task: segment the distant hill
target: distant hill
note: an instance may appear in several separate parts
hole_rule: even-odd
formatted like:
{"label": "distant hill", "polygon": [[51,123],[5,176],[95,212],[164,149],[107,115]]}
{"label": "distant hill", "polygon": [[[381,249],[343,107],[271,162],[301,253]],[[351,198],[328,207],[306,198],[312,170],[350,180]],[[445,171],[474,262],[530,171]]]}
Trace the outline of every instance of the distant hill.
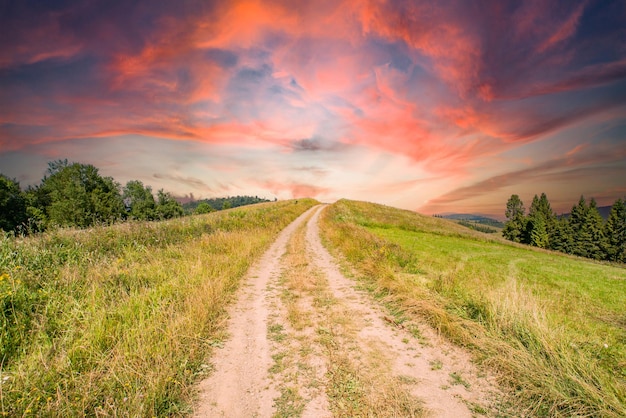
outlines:
{"label": "distant hill", "polygon": [[498,228],[504,228],[504,223],[495,219],[491,218],[481,215],[472,214],[456,213],[440,215],[434,215],[437,217],[453,220],[460,221],[469,221],[475,223],[486,225]]}
{"label": "distant hill", "polygon": [[271,201],[267,199],[261,198],[257,196],[234,196],[232,197],[216,198],[197,200],[191,201],[183,204],[183,208],[188,212],[193,212],[200,203],[205,202],[211,206],[215,210],[222,210],[225,206],[230,208]]}
{"label": "distant hill", "polygon": [[[612,205],[608,205],[610,206],[604,206],[598,207],[598,210],[603,219],[606,220],[608,219]],[[568,218],[572,214],[570,213],[566,213],[558,215],[559,218]]]}

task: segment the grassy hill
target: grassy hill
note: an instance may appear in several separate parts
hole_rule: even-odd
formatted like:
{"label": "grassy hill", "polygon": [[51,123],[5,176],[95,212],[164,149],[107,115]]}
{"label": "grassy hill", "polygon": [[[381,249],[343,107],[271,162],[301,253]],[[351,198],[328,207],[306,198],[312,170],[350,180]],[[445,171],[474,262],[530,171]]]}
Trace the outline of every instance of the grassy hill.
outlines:
{"label": "grassy hill", "polygon": [[332,250],[344,260],[345,265],[362,285],[385,303],[400,323],[414,317],[424,319],[454,342],[471,350],[478,362],[495,371],[500,381],[509,391],[508,405],[521,415],[540,416],[595,416],[618,417],[626,416],[626,273],[624,266],[603,264],[510,243],[496,237],[475,232],[447,220],[362,202],[339,201],[324,213],[322,233]]}
{"label": "grassy hill", "polygon": [[[193,385],[210,367],[202,363],[224,337],[225,309],[251,263],[266,249],[283,227],[317,202],[308,198],[295,201],[268,203],[160,222],[133,222],[84,230],[62,229],[26,238],[2,237],[0,241],[0,416],[180,416],[190,412]],[[469,348],[479,363],[494,370],[510,394],[507,405],[520,416],[626,416],[626,269],[622,266],[604,264],[513,244],[498,237],[479,233],[447,220],[362,202],[339,201],[322,213],[322,236],[359,283],[383,301],[399,324],[411,318],[425,320],[457,344]]]}
{"label": "grassy hill", "polygon": [[189,414],[193,385],[208,368],[202,364],[224,333],[225,308],[250,264],[269,246],[280,230],[315,203],[311,198],[255,205],[203,215],[160,222],[133,222],[84,230],[58,230],[27,238],[0,237],[0,416],[168,416]]}

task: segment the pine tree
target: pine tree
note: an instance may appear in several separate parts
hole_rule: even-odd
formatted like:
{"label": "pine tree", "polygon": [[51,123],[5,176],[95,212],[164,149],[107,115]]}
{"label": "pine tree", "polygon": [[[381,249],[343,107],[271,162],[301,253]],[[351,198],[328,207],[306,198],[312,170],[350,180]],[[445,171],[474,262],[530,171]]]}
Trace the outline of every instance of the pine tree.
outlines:
{"label": "pine tree", "polygon": [[507,219],[503,231],[503,235],[505,238],[515,242],[521,242],[528,243],[527,237],[525,235],[527,220],[525,216],[525,209],[523,203],[517,194],[513,194],[507,202],[507,207],[505,213]]}
{"label": "pine tree", "polygon": [[588,257],[596,259],[605,259],[606,257],[605,251],[606,245],[606,239],[604,233],[604,221],[598,210],[596,201],[592,198],[590,202],[589,209],[587,214],[585,226],[590,237],[590,241],[587,244],[589,249],[589,253]]}
{"label": "pine tree", "polygon": [[550,238],[554,233],[556,221],[556,215],[553,211],[545,193],[542,193],[540,198],[536,194],[534,197],[529,210],[528,220],[526,230],[526,235],[529,239],[530,244],[536,246],[543,248],[548,248],[550,245]]}
{"label": "pine tree", "polygon": [[574,241],[572,228],[571,228],[569,220],[566,218],[556,219],[553,233],[550,238],[550,248],[554,250],[570,254],[573,252]]}
{"label": "pine tree", "polygon": [[585,200],[581,195],[578,205],[574,206],[570,217],[570,223],[574,239],[573,254],[585,257],[597,259],[601,259],[605,258],[604,249],[606,246],[605,242],[603,220],[597,208],[597,204],[593,198],[592,198],[588,207]]}
{"label": "pine tree", "polygon": [[536,246],[542,248],[547,248],[549,245],[549,236],[546,227],[546,222],[542,214],[535,214],[532,221],[528,223],[532,225],[532,230],[530,236],[530,241],[531,245]]}
{"label": "pine tree", "polygon": [[573,241],[571,250],[572,254],[583,256],[588,256],[583,242],[588,240],[588,237],[584,236],[585,233],[583,229],[588,210],[589,210],[584,196],[581,196],[577,205],[573,206],[569,218],[569,224]]}
{"label": "pine tree", "polygon": [[618,199],[612,206],[608,219],[605,225],[606,247],[607,260],[614,261],[626,262],[626,204],[624,200]]}

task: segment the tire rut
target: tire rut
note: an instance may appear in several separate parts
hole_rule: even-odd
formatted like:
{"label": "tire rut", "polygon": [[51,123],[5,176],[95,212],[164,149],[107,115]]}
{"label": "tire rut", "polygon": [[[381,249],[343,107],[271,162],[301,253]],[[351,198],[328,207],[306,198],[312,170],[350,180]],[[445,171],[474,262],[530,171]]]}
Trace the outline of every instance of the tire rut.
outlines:
{"label": "tire rut", "polygon": [[276,241],[250,271],[230,314],[228,326],[230,337],[213,358],[214,372],[199,385],[200,399],[195,417],[253,417],[403,416],[471,417],[477,412],[489,415],[491,399],[498,394],[492,379],[480,376],[466,353],[438,337],[434,331],[422,324],[415,324],[411,330],[399,328],[382,307],[364,292],[355,289],[355,282],[346,278],[320,240],[318,220],[324,206],[316,206],[303,214],[280,233]]}

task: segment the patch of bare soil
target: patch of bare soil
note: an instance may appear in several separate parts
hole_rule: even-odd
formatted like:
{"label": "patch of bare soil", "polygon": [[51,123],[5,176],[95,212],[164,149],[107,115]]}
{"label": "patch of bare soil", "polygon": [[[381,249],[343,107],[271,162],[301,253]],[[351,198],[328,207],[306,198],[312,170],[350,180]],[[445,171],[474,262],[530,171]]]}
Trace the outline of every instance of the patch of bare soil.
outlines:
{"label": "patch of bare soil", "polygon": [[248,275],[237,302],[230,311],[229,338],[213,357],[214,372],[199,385],[200,397],[195,417],[254,417],[402,416],[470,417],[479,414],[490,415],[490,402],[498,393],[493,379],[480,374],[464,351],[448,343],[424,324],[412,324],[410,328],[397,326],[390,314],[367,294],[355,289],[355,283],[344,276],[320,240],[317,220],[324,207],[319,206],[308,211],[287,227]]}
{"label": "patch of bare soil", "polygon": [[229,312],[228,332],[230,337],[216,353],[212,360],[215,371],[199,385],[200,399],[195,413],[195,417],[268,417],[273,415],[273,401],[278,395],[269,376],[268,369],[272,366],[272,361],[267,333],[270,310],[270,298],[274,296],[272,290],[268,290],[268,282],[280,274],[280,260],[290,237],[299,225],[304,221],[309,213],[304,213],[281,232],[276,240],[257,263],[252,267],[245,280],[236,303]]}

